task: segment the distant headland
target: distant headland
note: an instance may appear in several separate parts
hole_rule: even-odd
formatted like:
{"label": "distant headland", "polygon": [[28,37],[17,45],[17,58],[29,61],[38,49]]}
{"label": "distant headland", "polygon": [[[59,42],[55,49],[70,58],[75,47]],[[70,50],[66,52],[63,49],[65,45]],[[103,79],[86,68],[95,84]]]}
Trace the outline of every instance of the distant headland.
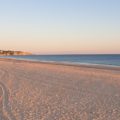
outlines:
{"label": "distant headland", "polygon": [[18,55],[32,55],[32,53],[20,51],[16,51],[8,50],[0,50],[0,56],[6,56],[15,55],[13,56]]}

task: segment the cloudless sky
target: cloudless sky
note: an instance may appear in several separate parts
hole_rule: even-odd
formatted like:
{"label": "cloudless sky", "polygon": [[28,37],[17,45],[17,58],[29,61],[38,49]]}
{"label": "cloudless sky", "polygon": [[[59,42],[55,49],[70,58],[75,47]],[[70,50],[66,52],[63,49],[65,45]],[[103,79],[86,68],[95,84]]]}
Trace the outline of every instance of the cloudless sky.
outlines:
{"label": "cloudless sky", "polygon": [[120,53],[120,0],[0,0],[0,49],[7,50],[9,49],[14,50],[18,50],[29,51],[34,53],[45,54],[52,54],[77,53],[81,54],[88,53],[86,54],[93,53]]}

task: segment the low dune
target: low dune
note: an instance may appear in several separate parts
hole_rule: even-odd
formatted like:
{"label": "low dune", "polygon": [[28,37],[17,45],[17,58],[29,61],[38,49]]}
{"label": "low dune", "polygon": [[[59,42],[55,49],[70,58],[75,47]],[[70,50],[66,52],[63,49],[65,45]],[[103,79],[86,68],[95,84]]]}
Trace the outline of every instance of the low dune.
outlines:
{"label": "low dune", "polygon": [[116,68],[107,68],[103,67],[101,68],[97,67],[77,66],[61,65],[57,64],[41,63],[6,59],[0,59],[0,120],[120,120],[120,68],[114,69]]}

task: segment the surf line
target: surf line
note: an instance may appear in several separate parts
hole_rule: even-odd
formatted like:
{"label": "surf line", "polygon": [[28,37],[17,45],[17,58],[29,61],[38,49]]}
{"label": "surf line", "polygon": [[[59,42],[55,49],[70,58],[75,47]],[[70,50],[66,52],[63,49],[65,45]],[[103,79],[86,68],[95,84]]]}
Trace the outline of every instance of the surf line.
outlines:
{"label": "surf line", "polygon": [[3,111],[5,111],[9,120],[16,120],[16,119],[12,113],[10,108],[8,104],[9,102],[9,96],[8,91],[5,86],[1,81],[0,83],[0,87],[2,91],[2,107]]}

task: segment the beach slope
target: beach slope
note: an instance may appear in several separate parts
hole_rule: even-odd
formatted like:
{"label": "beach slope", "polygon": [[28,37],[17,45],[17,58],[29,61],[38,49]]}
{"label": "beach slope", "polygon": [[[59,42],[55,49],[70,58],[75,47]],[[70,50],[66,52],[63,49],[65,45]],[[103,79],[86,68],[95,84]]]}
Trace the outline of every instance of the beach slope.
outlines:
{"label": "beach slope", "polygon": [[4,59],[0,59],[0,118],[4,120],[120,120],[120,69],[105,68],[105,67],[101,68],[91,67],[62,65],[43,63],[24,61]]}

